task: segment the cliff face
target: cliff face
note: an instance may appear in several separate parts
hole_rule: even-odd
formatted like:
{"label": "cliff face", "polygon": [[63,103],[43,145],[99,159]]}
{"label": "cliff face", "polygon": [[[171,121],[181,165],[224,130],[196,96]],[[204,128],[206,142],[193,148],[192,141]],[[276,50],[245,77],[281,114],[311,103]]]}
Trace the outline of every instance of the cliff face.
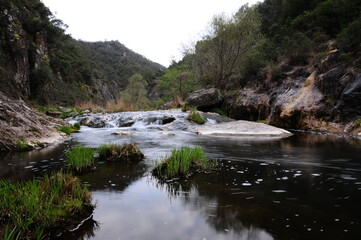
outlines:
{"label": "cliff face", "polygon": [[284,63],[279,66],[282,72],[282,77],[276,81],[269,77],[265,77],[263,85],[251,88],[243,89],[239,90],[236,94],[228,97],[224,105],[228,110],[231,117],[238,119],[249,120],[266,120],[269,124],[280,127],[292,129],[314,130],[357,133],[361,131],[361,127],[357,120],[361,118],[361,73],[357,73],[354,68],[349,68],[344,64],[337,60],[338,56],[337,50],[329,52],[328,56],[321,60],[323,67],[313,65],[303,66],[290,66]]}

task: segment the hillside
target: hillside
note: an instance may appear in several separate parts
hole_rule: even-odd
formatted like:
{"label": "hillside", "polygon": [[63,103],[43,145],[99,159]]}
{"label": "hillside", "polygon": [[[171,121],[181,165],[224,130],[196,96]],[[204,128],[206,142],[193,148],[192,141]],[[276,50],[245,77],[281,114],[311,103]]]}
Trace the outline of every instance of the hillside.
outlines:
{"label": "hillside", "polygon": [[[173,86],[173,99],[183,95],[188,86],[198,85],[205,89],[214,87],[222,93],[222,99],[216,94],[216,101],[202,102],[192,105],[202,110],[216,110],[236,119],[262,121],[283,128],[357,133],[361,131],[361,15],[361,0],[329,0],[325,1],[313,0],[266,0],[253,6],[243,6],[231,17],[219,15],[213,18],[205,36],[190,49],[182,61],[172,65],[160,79],[158,87],[171,86],[170,82],[182,83],[182,87]],[[202,91],[192,95],[190,99],[208,99],[211,97],[199,95]],[[185,81],[184,76],[191,76],[190,81]],[[170,97],[163,95],[165,99]]]}
{"label": "hillside", "polygon": [[152,84],[154,78],[164,67],[148,60],[142,56],[128,49],[117,41],[90,43],[75,40],[64,33],[65,25],[59,20],[55,18],[46,6],[39,0],[16,1],[0,0],[0,89],[8,96],[15,99],[33,100],[41,104],[49,104],[72,105],[76,103],[90,101],[103,105],[106,101],[117,99],[119,92],[123,90],[127,84],[127,79],[135,73],[141,74],[148,83]]}

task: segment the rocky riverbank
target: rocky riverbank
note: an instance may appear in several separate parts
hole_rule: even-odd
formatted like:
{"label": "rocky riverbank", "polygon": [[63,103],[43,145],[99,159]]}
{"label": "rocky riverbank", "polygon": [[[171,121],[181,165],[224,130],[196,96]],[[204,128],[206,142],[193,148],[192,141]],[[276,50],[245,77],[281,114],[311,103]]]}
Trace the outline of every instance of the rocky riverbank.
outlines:
{"label": "rocky riverbank", "polygon": [[26,144],[32,147],[42,147],[60,140],[66,137],[65,133],[58,132],[57,127],[67,124],[64,120],[54,118],[47,116],[42,116],[37,112],[29,107],[23,100],[14,100],[7,97],[2,93],[0,91],[0,151],[6,151],[17,150],[20,144]]}

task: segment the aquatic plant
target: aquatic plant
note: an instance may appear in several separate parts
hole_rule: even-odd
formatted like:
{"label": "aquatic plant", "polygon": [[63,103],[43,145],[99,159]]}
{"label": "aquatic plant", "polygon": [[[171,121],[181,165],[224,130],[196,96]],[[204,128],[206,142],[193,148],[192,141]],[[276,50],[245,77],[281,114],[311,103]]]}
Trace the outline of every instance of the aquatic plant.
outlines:
{"label": "aquatic plant", "polygon": [[199,147],[197,146],[193,148],[183,147],[179,149],[173,149],[170,155],[165,156],[155,167],[152,171],[152,174],[155,176],[165,180],[170,179],[187,176],[192,173],[196,171],[203,170],[209,170],[217,164],[213,161],[209,161],[206,157],[206,153]]}
{"label": "aquatic plant", "polygon": [[79,179],[69,174],[61,173],[57,173],[50,176],[46,176],[42,179],[36,179],[26,182],[15,182],[8,180],[0,180],[0,238],[5,239],[41,239],[46,234],[58,227],[63,226],[67,219],[91,214],[94,207],[91,203],[91,196],[87,188],[80,183]]}
{"label": "aquatic plant", "polygon": [[139,161],[143,159],[144,157],[143,153],[142,153],[134,143],[129,143],[131,144],[125,144],[121,145],[115,144],[105,144],[100,146],[97,151],[100,159],[102,159],[108,161],[124,161],[128,162]]}
{"label": "aquatic plant", "polygon": [[199,124],[204,124],[206,121],[194,107],[193,109],[191,109],[188,115],[188,118],[187,119],[192,122]]}
{"label": "aquatic plant", "polygon": [[77,171],[81,171],[81,169],[90,167],[94,165],[94,155],[95,151],[92,149],[81,146],[76,146],[78,147],[75,147],[66,154],[67,158],[67,163],[70,168]]}

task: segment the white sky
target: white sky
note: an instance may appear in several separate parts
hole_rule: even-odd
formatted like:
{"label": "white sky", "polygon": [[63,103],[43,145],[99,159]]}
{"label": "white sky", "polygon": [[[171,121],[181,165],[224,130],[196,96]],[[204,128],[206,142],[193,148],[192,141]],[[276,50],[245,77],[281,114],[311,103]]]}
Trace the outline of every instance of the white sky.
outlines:
{"label": "white sky", "polygon": [[181,49],[183,44],[188,44],[201,38],[202,33],[206,28],[213,16],[220,13],[233,14],[243,5],[247,3],[251,5],[258,2],[259,0],[172,0],[62,0],[42,0],[45,5],[50,8],[54,15],[68,25],[67,33],[71,34],[73,38],[88,41],[94,41],[117,40],[127,47],[151,60],[159,63],[165,66],[169,65],[173,56],[178,61],[181,57]]}

